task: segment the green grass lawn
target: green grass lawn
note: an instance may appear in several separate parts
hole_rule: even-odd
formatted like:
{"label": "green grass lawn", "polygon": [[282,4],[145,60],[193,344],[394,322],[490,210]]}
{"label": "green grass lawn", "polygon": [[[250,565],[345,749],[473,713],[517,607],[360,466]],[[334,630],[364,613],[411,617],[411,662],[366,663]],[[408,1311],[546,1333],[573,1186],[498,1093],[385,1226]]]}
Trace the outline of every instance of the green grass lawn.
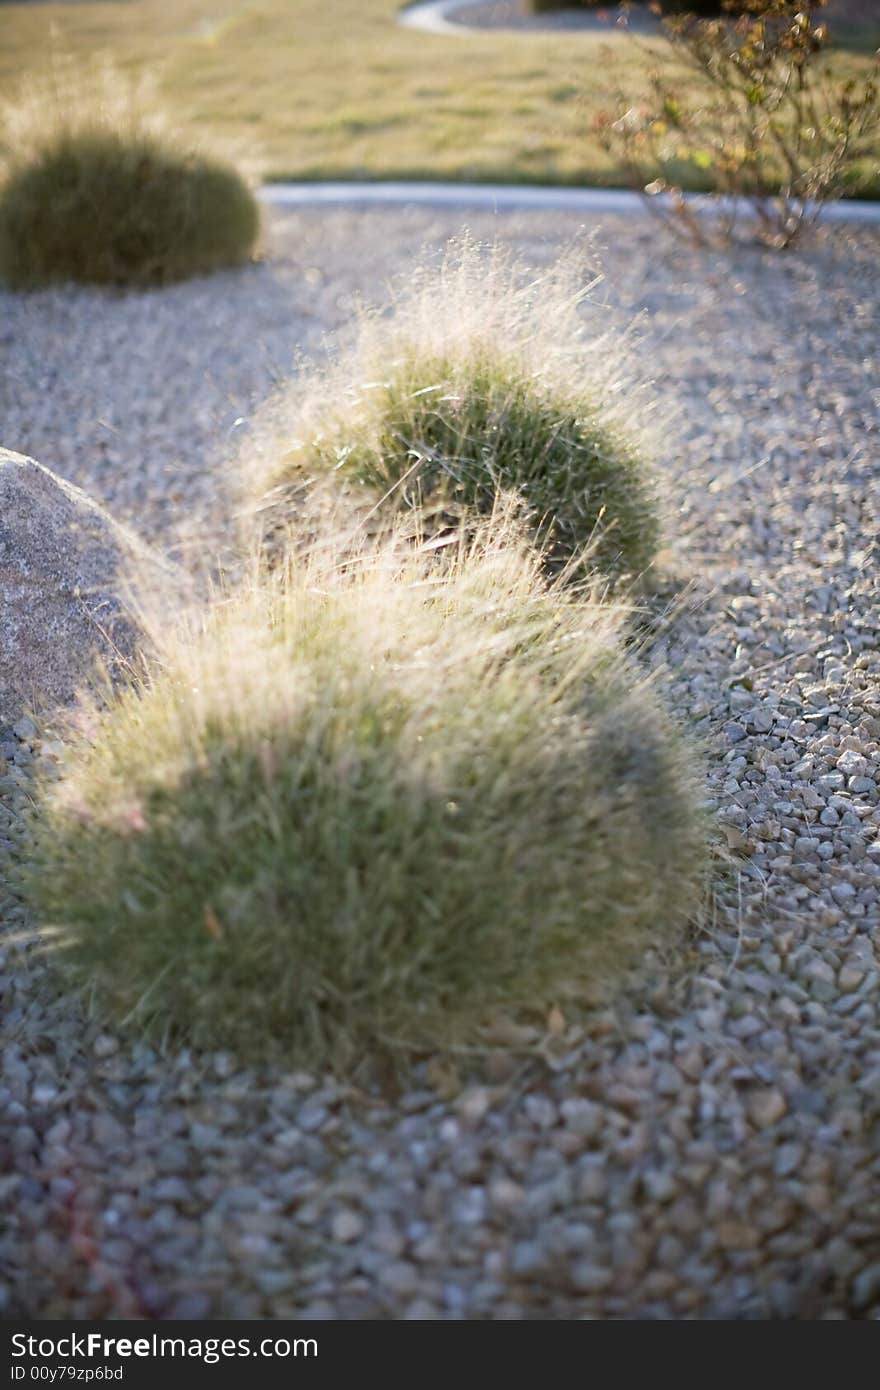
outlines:
{"label": "green grass lawn", "polygon": [[[627,35],[547,34],[484,31],[467,38],[434,36],[398,27],[395,0],[177,0],[106,0],[72,4],[0,3],[0,92],[13,95],[17,83],[45,66],[52,47],[77,58],[108,53],[127,71],[153,70],[172,109],[181,119],[245,141],[270,179],[375,179],[392,177],[615,184],[626,181],[598,145],[591,131],[592,113],[608,104],[615,86],[637,94],[644,72],[644,53]],[[849,73],[864,70],[869,61],[863,40],[852,49],[838,50],[834,61]]]}

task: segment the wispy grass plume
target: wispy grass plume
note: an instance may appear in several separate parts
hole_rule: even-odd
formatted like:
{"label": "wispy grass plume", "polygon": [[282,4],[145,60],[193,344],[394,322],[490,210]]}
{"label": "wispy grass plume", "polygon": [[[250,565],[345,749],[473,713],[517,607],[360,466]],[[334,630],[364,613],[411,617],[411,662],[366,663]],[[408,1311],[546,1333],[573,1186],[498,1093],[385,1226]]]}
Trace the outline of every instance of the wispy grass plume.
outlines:
{"label": "wispy grass plume", "polygon": [[355,346],[326,369],[298,381],[276,408],[263,440],[243,461],[245,490],[267,536],[276,543],[304,520],[315,497],[343,487],[368,513],[413,512],[441,532],[472,516],[490,514],[501,491],[514,491],[525,504],[531,534],[551,570],[563,567],[589,547],[590,561],[610,579],[641,577],[654,561],[661,535],[658,484],[647,461],[639,404],[611,334],[591,335],[583,311],[584,289],[581,256],[572,254],[544,272],[530,274],[509,253],[465,240],[452,243],[441,266],[425,263],[395,302],[393,316],[364,313]]}

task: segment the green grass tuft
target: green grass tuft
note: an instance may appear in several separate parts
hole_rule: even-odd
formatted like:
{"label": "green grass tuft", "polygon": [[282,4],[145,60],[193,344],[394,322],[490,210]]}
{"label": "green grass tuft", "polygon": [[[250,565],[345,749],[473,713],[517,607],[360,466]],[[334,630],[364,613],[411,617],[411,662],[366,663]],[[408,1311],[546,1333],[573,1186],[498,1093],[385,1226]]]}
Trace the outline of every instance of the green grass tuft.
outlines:
{"label": "green grass tuft", "polygon": [[105,101],[109,81],[90,94],[86,77],[69,105],[63,92],[49,82],[23,115],[19,111],[9,143],[13,151],[0,178],[0,278],[15,289],[26,289],[58,281],[137,287],[155,286],[239,264],[251,257],[259,230],[259,208],[247,182],[230,163],[193,148],[124,98]]}
{"label": "green grass tuft", "polygon": [[702,873],[702,831],[688,758],[653,696],[620,653],[621,612],[545,580],[530,548],[510,537],[511,521],[497,516],[440,572],[413,546],[379,547],[353,560],[351,540],[300,557],[292,569],[215,607],[201,629],[165,637],[161,663],[147,681],[114,698],[93,739],[73,737],[62,778],[43,788],[26,888],[75,979],[93,990],[99,1005],[155,1034],[303,1063],[348,1068],[367,1052],[399,1061],[420,1050],[471,1041],[494,1022],[550,1002],[577,999],[647,942],[658,942],[692,910]]}
{"label": "green grass tuft", "polygon": [[500,492],[515,491],[525,507],[533,539],[552,569],[568,567],[582,555],[608,578],[639,577],[652,566],[661,537],[657,486],[644,457],[637,407],[625,411],[617,351],[608,341],[590,342],[585,336],[575,258],[539,276],[526,276],[510,257],[466,242],[453,247],[441,269],[424,268],[391,319],[365,317],[357,347],[331,371],[301,385],[274,411],[273,433],[259,460],[246,459],[245,472],[253,503],[270,535],[280,526],[296,528],[305,498],[331,481],[344,484],[377,511],[411,512],[443,529],[462,518],[491,514]]}

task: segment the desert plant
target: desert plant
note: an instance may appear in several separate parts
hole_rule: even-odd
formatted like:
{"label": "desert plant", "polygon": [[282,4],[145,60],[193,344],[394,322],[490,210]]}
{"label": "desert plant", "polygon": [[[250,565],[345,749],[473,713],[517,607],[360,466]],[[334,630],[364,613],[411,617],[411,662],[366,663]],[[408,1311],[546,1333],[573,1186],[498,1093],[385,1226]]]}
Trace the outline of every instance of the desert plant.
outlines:
{"label": "desert plant", "polygon": [[[828,27],[818,21],[828,0],[741,0],[742,17],[711,20],[688,15],[663,21],[673,51],[667,65],[652,72],[650,99],[635,106],[621,93],[616,113],[602,112],[595,125],[606,149],[619,159],[669,225],[699,242],[731,238],[742,199],[751,210],[758,239],[780,249],[792,245],[817,219],[824,203],[855,185],[861,162],[874,153],[880,120],[880,88],[876,70],[863,81],[835,82],[823,57],[828,41]],[[700,178],[721,198],[722,217],[710,223],[695,212],[680,189],[685,172],[690,182]]]}
{"label": "desert plant", "polygon": [[63,280],[112,285],[157,285],[241,263],[251,256],[259,227],[257,204],[246,180],[231,164],[202,151],[166,126],[112,70],[76,81],[69,69],[61,69],[30,94],[30,100],[6,114],[5,156],[0,174],[0,278],[16,289]]}
{"label": "desert plant", "polygon": [[215,607],[200,628],[161,637],[163,658],[144,683],[112,698],[107,715],[71,738],[62,779],[43,788],[26,888],[71,975],[92,990],[99,1006],[161,1035],[313,1064],[348,1066],[367,1051],[394,1057],[472,1039],[496,1020],[579,998],[646,943],[658,943],[692,908],[700,875],[702,834],[687,757],[651,691],[620,654],[620,612],[543,579],[535,553],[512,537],[510,515],[496,516],[439,572],[410,544],[369,548],[352,564],[350,542],[316,547],[289,569]]}
{"label": "desert plant", "polygon": [[653,563],[660,534],[656,485],[643,456],[637,391],[625,397],[618,350],[609,340],[589,341],[580,307],[583,294],[576,257],[542,274],[528,276],[508,255],[466,242],[454,245],[440,268],[427,266],[410,281],[392,319],[365,315],[357,344],[332,371],[300,382],[273,413],[274,427],[261,461],[246,459],[245,476],[268,531],[295,518],[304,495],[328,478],[366,496],[374,510],[418,511],[421,526],[432,517],[437,530],[492,510],[499,491],[514,489],[526,504],[534,539],[551,569],[566,566],[589,544],[591,561],[609,577],[640,576]]}

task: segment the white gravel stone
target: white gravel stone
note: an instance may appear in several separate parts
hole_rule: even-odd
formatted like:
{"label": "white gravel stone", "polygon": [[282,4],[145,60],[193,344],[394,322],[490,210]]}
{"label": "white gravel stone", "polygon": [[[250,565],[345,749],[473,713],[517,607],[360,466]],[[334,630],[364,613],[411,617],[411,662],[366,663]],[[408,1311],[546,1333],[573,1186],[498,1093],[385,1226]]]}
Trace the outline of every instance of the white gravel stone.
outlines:
{"label": "white gravel stone", "polygon": [[347,1244],[357,1240],[362,1236],[365,1230],[365,1223],[363,1219],[358,1213],[348,1210],[343,1210],[336,1213],[333,1219],[331,1229],[334,1240]]}
{"label": "white gravel stone", "polygon": [[748,1106],[749,1117],[757,1127],[764,1128],[774,1124],[783,1117],[787,1109],[787,1105],[784,1097],[777,1089],[770,1089],[759,1091],[749,1097]]}

